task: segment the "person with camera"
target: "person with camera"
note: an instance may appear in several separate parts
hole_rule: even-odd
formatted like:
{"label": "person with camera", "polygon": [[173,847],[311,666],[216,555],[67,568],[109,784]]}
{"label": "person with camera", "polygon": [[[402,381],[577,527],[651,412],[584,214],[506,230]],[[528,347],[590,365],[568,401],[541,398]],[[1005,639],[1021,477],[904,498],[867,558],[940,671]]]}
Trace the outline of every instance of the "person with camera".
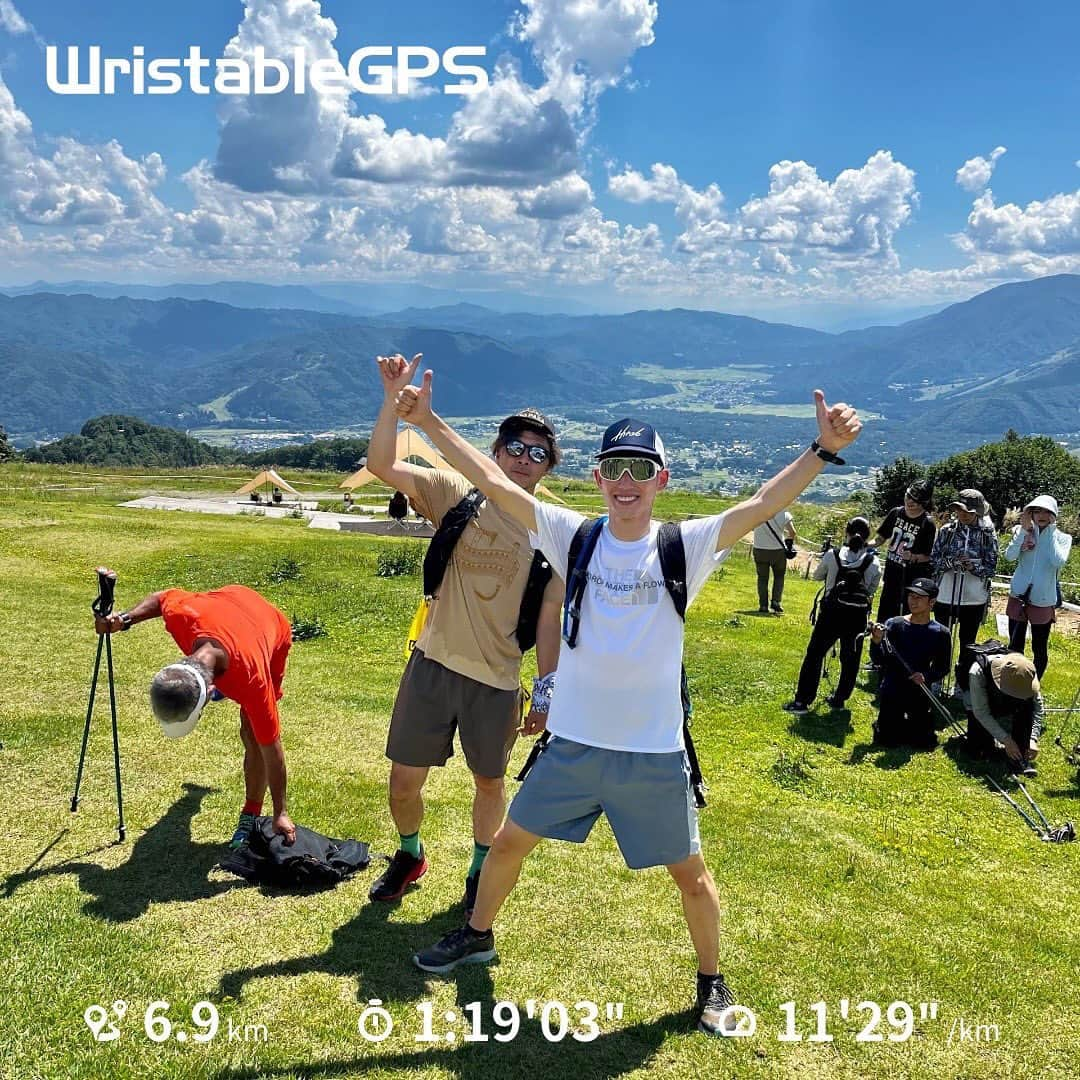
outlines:
{"label": "person with camera", "polygon": [[800,672],[794,699],[783,706],[784,710],[797,715],[807,713],[817,694],[826,655],[836,643],[840,643],[840,674],[835,691],[825,701],[831,709],[843,709],[854,688],[874,593],[881,579],[881,566],[874,548],[869,546],[870,524],[866,518],[858,516],[848,522],[843,543],[840,548],[829,547],[822,555],[813,573],[813,579],[824,582],[821,602],[816,611],[814,626]]}
{"label": "person with camera", "polygon": [[1055,621],[1055,610],[1059,603],[1058,575],[1071,554],[1072,536],[1057,529],[1058,504],[1054,496],[1040,495],[1025,506],[1004,557],[1018,562],[1012,578],[1006,612],[1009,620],[1010,648],[1015,652],[1023,654],[1029,624],[1031,628],[1033,662],[1037,676],[1042,679],[1048,665],[1048,641],[1051,627]]}
{"label": "person with camera", "polygon": [[281,740],[278,706],[293,633],[287,616],[252,589],[239,585],[228,585],[213,591],[197,593],[175,588],[150,594],[127,611],[94,618],[98,634],[123,633],[139,622],[162,617],[165,628],[185,656],[178,662],[170,663],[155,675],[150,687],[151,709],[168,738],[181,738],[195,729],[207,702],[227,698],[240,705],[240,735],[244,748],[245,800],[229,847],[237,849],[247,842],[259,814],[268,788],[273,802],[273,831],[284,836],[287,844],[295,842],[296,830],[286,810],[287,778],[285,756]]}
{"label": "person with camera", "polygon": [[[395,901],[429,869],[420,834],[424,808],[422,792],[431,768],[444,766],[452,754],[455,731],[474,781],[472,813],[473,850],[462,901],[467,914],[472,912],[481,867],[506,810],[505,772],[518,731],[529,736],[543,732],[546,716],[539,710],[559,657],[562,582],[550,574],[533,627],[541,692],[522,724],[520,677],[523,654],[516,632],[535,560],[526,529],[494,502],[481,496],[462,474],[449,469],[426,468],[396,459],[396,394],[411,382],[422,355],[409,361],[400,355],[376,358],[385,398],[368,449],[367,468],[401,495],[438,530],[448,515],[461,512],[463,501],[479,498],[453,549],[427,619],[401,679],[390,722],[385,755],[390,759],[389,807],[400,841],[386,871],[370,887],[372,901]],[[490,453],[503,476],[529,494],[559,461],[555,428],[539,410],[527,408],[502,420]]]}
{"label": "person with camera", "polygon": [[[759,613],[768,614],[770,610],[776,614],[783,614],[782,600],[787,562],[797,555],[794,545],[796,535],[791,514],[787,509],[783,509],[753,530],[753,541],[752,552],[756,567]],[[769,590],[770,571],[772,575],[771,601]]]}

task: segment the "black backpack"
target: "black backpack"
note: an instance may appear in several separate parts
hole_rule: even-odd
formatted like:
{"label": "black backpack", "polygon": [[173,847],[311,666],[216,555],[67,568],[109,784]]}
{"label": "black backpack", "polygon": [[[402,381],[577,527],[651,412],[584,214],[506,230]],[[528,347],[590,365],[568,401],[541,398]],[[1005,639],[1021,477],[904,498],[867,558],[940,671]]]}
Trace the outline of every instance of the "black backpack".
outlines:
{"label": "black backpack", "polygon": [[[607,517],[603,516],[595,521],[582,521],[571,542],[567,564],[570,569],[567,580],[564,610],[563,638],[569,648],[575,648],[580,625],[581,605],[587,585],[587,569]],[[666,588],[680,618],[685,621],[687,594],[685,548],[678,523],[665,523],[660,526],[658,538],[658,554]],[[706,806],[705,794],[707,790],[691,735],[692,705],[686,673],[684,665],[680,674],[680,692],[683,715],[683,735],[696,805],[700,808]]]}
{"label": "black backpack", "polygon": [[225,856],[218,864],[221,868],[255,883],[288,890],[317,891],[332,887],[368,866],[370,859],[368,843],[349,839],[343,841],[329,838],[302,826],[296,826],[296,839],[293,845],[285,845],[283,837],[273,832],[273,818],[261,816],[256,818],[248,843]]}
{"label": "black backpack", "polygon": [[869,548],[858,564],[845,566],[841,563],[838,549],[833,549],[837,561],[838,573],[833,587],[825,594],[824,602],[848,608],[854,608],[869,611],[872,602],[865,581],[865,573],[872,563],[876,553],[873,548]]}
{"label": "black backpack", "polygon": [[[431,540],[423,562],[423,588],[425,597],[435,596],[442,582],[454,548],[471,520],[475,517],[486,498],[477,488],[474,488],[446,513]],[[522,654],[535,646],[537,624],[545,590],[552,576],[551,567],[540,551],[535,551],[522,597],[516,630],[516,638]]]}

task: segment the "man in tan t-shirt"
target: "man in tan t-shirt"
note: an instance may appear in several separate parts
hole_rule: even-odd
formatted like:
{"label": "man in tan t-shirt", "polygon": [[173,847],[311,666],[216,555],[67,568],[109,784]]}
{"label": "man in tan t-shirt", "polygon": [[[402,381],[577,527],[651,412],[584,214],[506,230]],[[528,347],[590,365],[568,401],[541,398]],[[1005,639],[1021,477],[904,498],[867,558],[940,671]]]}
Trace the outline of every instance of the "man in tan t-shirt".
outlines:
{"label": "man in tan t-shirt", "polygon": [[[464,902],[467,913],[472,911],[482,863],[506,812],[504,773],[519,726],[521,653],[515,633],[534,552],[525,529],[490,500],[485,500],[458,540],[425,625],[403,675],[391,719],[386,752],[391,762],[388,805],[399,834],[399,849],[370,892],[371,900],[394,901],[428,869],[419,834],[423,813],[422,789],[431,767],[443,765],[452,754],[455,729],[475,783],[473,807],[473,858],[466,878]],[[371,437],[366,467],[376,476],[407,496],[416,510],[438,527],[444,516],[474,488],[459,472],[416,466],[396,459],[396,394],[413,379],[421,355],[408,362],[401,356],[377,358],[385,399]],[[538,410],[525,409],[501,422],[492,450],[496,462],[513,482],[530,493],[559,459],[554,427]],[[561,636],[560,611],[564,588],[561,580],[554,576],[545,589],[536,630],[538,681],[556,670]],[[520,729],[524,735],[543,731],[547,715],[533,708]]]}

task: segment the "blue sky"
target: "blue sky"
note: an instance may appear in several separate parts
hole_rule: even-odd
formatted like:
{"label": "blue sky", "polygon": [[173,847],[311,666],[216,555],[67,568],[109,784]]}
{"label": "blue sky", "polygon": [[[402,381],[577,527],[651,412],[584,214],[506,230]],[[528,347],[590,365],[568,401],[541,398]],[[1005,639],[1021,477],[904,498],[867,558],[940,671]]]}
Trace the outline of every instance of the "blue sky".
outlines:
{"label": "blue sky", "polygon": [[[0,0],[0,282],[81,278],[154,282],[232,279],[299,282],[395,280],[473,289],[514,289],[587,301],[604,310],[685,305],[818,323],[950,302],[1006,281],[1080,269],[1079,5],[1049,1],[1029,15],[1006,3],[698,2],[694,0],[461,0],[455,3],[336,0],[192,0],[176,6],[117,0],[95,10],[68,0]],[[443,95],[441,76],[407,99],[354,94],[230,98],[218,96],[63,96],[45,85],[45,45],[101,45],[107,56],[128,57],[139,43],[149,56],[180,56],[197,44],[207,57],[250,57],[257,43],[275,55],[302,43],[312,56],[343,58],[362,45],[486,45],[491,88],[473,97]]]}

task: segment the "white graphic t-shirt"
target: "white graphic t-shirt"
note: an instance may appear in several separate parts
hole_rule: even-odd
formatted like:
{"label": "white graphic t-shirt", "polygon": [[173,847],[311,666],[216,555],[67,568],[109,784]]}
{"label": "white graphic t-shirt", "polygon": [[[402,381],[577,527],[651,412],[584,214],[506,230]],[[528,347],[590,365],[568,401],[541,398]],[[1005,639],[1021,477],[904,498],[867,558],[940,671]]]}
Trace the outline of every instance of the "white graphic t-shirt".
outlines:
{"label": "white graphic t-shirt", "polygon": [[[654,753],[674,752],[683,749],[680,686],[684,625],[676,612],[661,573],[657,543],[659,524],[653,521],[647,536],[629,543],[616,539],[605,524],[589,564],[577,644],[573,650],[563,644],[547,725],[553,735],[607,749]],[[686,556],[689,606],[711,574],[731,552],[715,550],[724,515],[684,522],[681,527]],[[567,580],[569,547],[583,515],[547,504],[536,503],[537,533],[529,533],[532,545],[544,551],[556,574]]]}

